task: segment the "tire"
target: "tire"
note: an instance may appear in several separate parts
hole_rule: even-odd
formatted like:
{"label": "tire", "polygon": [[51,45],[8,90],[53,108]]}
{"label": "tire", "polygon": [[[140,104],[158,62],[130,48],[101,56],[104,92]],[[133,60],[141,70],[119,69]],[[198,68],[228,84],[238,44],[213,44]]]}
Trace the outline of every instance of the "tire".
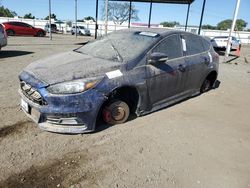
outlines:
{"label": "tire", "polygon": [[206,78],[203,83],[201,87],[200,92],[203,93],[207,92],[212,88],[212,84],[211,80],[210,80]]}
{"label": "tire", "polygon": [[102,115],[103,121],[107,123],[108,124],[112,125],[121,124],[127,121],[130,114],[130,110],[128,104],[120,100],[114,100],[116,101],[112,101],[105,106],[102,111]]}
{"label": "tire", "polygon": [[38,37],[44,37],[45,36],[44,32],[40,31],[38,31],[37,34]]}
{"label": "tire", "polygon": [[6,31],[7,35],[10,36],[14,36],[15,34],[15,32],[13,30],[9,29],[7,30]]}

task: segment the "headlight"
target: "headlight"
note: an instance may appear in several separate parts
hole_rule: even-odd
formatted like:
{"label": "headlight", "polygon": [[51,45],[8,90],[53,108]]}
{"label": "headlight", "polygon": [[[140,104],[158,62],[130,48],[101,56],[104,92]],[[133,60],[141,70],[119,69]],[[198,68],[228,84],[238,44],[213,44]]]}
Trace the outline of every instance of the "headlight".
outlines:
{"label": "headlight", "polygon": [[98,80],[93,80],[94,79],[90,80],[79,80],[68,82],[61,83],[49,86],[47,89],[50,93],[55,94],[70,94],[79,93],[89,89],[95,86]]}

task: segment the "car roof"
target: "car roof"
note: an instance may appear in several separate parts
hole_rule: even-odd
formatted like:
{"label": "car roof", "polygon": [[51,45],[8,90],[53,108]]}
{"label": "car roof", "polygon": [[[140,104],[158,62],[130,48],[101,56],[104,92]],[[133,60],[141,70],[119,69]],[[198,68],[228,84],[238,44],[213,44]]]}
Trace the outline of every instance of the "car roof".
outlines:
{"label": "car roof", "polygon": [[197,35],[189,32],[188,32],[177,30],[173,30],[162,28],[127,28],[129,29],[124,29],[116,31],[114,32],[124,33],[128,33],[141,32],[145,32],[155,34],[157,34],[163,37],[164,37],[171,34],[177,34],[175,33],[182,34],[186,34]]}

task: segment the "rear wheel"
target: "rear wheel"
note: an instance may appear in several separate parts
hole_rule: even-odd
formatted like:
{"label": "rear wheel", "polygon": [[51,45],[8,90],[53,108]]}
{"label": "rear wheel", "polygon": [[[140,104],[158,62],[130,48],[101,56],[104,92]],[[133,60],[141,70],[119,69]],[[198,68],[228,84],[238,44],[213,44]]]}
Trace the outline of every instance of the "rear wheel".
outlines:
{"label": "rear wheel", "polygon": [[13,30],[9,29],[7,30],[6,31],[7,35],[10,36],[14,36],[15,34],[15,32]]}
{"label": "rear wheel", "polygon": [[201,93],[204,93],[208,91],[212,88],[212,84],[211,80],[210,80],[207,78],[206,78],[203,83],[200,90]]}
{"label": "rear wheel", "polygon": [[102,115],[104,122],[105,122],[111,125],[119,124],[123,123],[127,121],[130,114],[130,110],[128,104],[123,101],[119,100],[114,100],[109,103],[103,108]]}
{"label": "rear wheel", "polygon": [[37,34],[38,37],[44,37],[45,36],[44,32],[40,31],[38,31]]}

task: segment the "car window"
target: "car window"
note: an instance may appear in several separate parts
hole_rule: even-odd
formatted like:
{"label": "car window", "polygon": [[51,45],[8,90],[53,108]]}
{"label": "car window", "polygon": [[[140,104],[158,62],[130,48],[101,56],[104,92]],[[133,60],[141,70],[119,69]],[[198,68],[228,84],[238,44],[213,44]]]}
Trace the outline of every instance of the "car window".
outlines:
{"label": "car window", "polygon": [[203,38],[201,38],[203,45],[204,51],[206,51],[210,50],[211,45],[210,41]]}
{"label": "car window", "polygon": [[186,54],[188,55],[192,55],[204,52],[205,51],[204,48],[203,44],[204,42],[202,38],[198,36],[189,34],[186,34],[182,36],[185,39],[186,43]]}
{"label": "car window", "polygon": [[165,53],[168,57],[168,59],[172,59],[177,58],[182,56],[182,52],[181,48],[180,37],[176,34],[169,36],[160,42],[152,51],[153,52]]}

